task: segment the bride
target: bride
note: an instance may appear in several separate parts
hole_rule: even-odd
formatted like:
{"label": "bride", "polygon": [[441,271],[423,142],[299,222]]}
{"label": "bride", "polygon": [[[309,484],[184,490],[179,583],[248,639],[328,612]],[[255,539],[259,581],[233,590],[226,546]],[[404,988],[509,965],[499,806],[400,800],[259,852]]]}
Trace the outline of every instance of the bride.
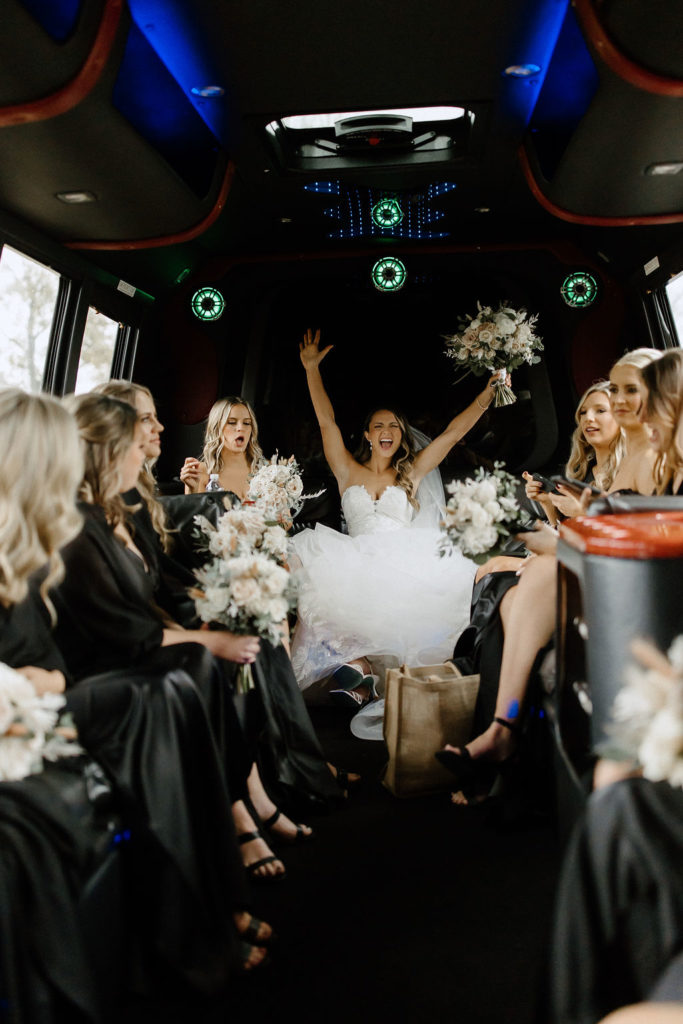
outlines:
{"label": "bride", "polygon": [[320,374],[320,364],[334,346],[319,349],[320,332],[308,329],[299,348],[322,438],[325,457],[337,481],[349,536],[321,525],[294,536],[292,543],[301,565],[297,572],[299,587],[299,617],[292,647],[292,661],[301,688],[332,675],[330,694],[334,701],[361,709],[376,693],[377,672],[402,662],[414,665],[442,662],[451,656],[456,639],[468,623],[472,587],[476,565],[458,553],[441,558],[437,550],[438,526],[444,500],[438,465],[491,404],[497,374],[471,404],[450,422],[444,432],[419,450],[412,431],[396,411],[379,407],[367,419],[359,451],[353,457],[345,446]]}

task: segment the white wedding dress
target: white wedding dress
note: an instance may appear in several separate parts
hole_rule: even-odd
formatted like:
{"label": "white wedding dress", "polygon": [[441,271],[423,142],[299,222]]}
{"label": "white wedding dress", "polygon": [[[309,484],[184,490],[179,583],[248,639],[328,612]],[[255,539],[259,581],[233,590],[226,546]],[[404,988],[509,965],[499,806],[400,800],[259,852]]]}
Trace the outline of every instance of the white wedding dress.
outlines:
{"label": "white wedding dress", "polygon": [[[416,515],[404,489],[389,485],[376,501],[361,484],[346,488],[341,502],[348,529],[348,536],[320,524],[292,537],[293,564],[298,585],[298,621],[292,645],[292,663],[301,689],[330,674],[344,662],[366,655],[383,668],[405,662],[410,665],[437,664],[451,657],[456,640],[469,622],[471,595],[476,565],[458,552],[441,557],[438,551],[439,532],[433,516]],[[381,709],[370,704],[366,710],[376,719]],[[364,717],[361,711],[353,723]],[[416,495],[420,502],[422,485]]]}

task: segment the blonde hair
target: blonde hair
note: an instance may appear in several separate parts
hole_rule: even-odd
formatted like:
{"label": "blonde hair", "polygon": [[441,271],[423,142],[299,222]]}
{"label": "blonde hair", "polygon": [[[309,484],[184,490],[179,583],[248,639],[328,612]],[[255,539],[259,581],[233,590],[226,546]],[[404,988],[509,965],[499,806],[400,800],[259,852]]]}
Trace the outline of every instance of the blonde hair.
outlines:
{"label": "blonde hair", "polygon": [[664,492],[675,475],[683,469],[683,353],[679,350],[670,350],[642,369],[641,375],[648,392],[646,402],[646,418],[652,417],[662,422],[670,433],[670,441],[666,450],[658,453],[654,468],[654,476],[658,494]]}
{"label": "blonde hair", "polygon": [[130,404],[112,397],[92,392],[70,398],[66,400],[74,414],[83,446],[85,465],[83,478],[79,490],[79,497],[90,504],[98,505],[104,510],[108,523],[113,527],[128,520],[131,510],[125,503],[120,494],[121,475],[120,464],[133,442],[138,414]]}
{"label": "blonde hair", "polygon": [[412,435],[405,417],[394,409],[378,405],[365,419],[358,448],[354,454],[356,461],[363,465],[370,460],[372,451],[370,443],[365,436],[375,415],[382,409],[391,413],[398,423],[401,431],[401,440],[399,448],[392,458],[392,466],[397,473],[396,486],[400,487],[406,492],[409,502],[414,508],[419,510],[419,503],[413,493],[414,489],[409,473],[413,466],[416,452]]}
{"label": "blonde hair", "polygon": [[[566,468],[566,475],[577,480],[586,480],[591,464],[595,463],[595,452],[593,446],[584,437],[581,424],[580,411],[591,394],[604,393],[609,407],[609,381],[600,381],[591,385],[581,397],[575,412],[576,428],[573,433],[571,441],[571,449]],[[620,429],[609,446],[609,455],[601,472],[594,469],[594,480],[601,489],[608,490],[611,485],[624,453],[624,443]]]}
{"label": "blonde hair", "polygon": [[[156,482],[153,471],[157,458],[145,460],[137,481],[137,488],[146,506],[155,531],[159,535],[163,549],[167,553],[171,550],[173,531],[168,528],[165,510],[162,504],[157,498]],[[154,399],[150,390],[145,386],[124,380],[113,379],[95,387],[94,392],[116,398],[129,404],[137,411],[136,395],[142,394],[149,398],[154,406]]]}
{"label": "blonde hair", "polygon": [[650,364],[653,360],[657,360],[662,357],[663,353],[661,350],[650,348],[642,347],[627,352],[616,361],[612,366],[621,366],[626,365],[641,369]]}
{"label": "blonde hair", "polygon": [[47,563],[48,572],[40,587],[40,592],[54,622],[54,609],[48,597],[48,589],[63,577],[63,564],[58,550],[78,534],[82,521],[76,507],[76,491],[84,468],[78,435],[73,419],[59,401],[44,395],[30,395],[16,388],[0,390],[0,448],[2,455],[0,466],[0,601],[7,606],[22,601],[28,593],[28,577]]}
{"label": "blonde hair", "polygon": [[216,401],[210,411],[208,418],[201,461],[205,463],[208,474],[220,473],[222,465],[222,453],[224,445],[223,432],[233,407],[237,405],[242,405],[246,408],[251,421],[251,435],[244,454],[251,470],[255,470],[259,461],[263,458],[263,453],[258,443],[258,427],[254,412],[250,404],[243,398],[239,396],[230,396]]}

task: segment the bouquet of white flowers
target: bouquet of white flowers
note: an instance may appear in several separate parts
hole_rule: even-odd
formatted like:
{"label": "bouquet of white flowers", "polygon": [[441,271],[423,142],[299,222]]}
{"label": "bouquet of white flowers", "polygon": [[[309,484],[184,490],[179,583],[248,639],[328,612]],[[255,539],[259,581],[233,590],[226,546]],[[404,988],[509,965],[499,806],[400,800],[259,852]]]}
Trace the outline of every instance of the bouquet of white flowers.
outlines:
{"label": "bouquet of white flowers", "polygon": [[446,336],[446,354],[455,361],[458,367],[478,375],[497,370],[501,372],[501,381],[495,385],[494,406],[510,405],[517,399],[505,382],[505,375],[525,362],[529,364],[539,363],[540,357],[535,352],[543,350],[542,340],[534,333],[537,315],[529,315],[525,309],[515,310],[501,303],[496,310],[477,302],[477,314],[473,317],[469,315],[459,318],[459,332],[451,336]]}
{"label": "bouquet of white flowers", "polygon": [[675,639],[666,656],[648,643],[640,640],[632,645],[633,652],[642,667],[632,666],[627,670],[625,686],[617,696],[613,710],[613,723],[609,731],[621,756],[630,757],[641,766],[643,775],[653,781],[667,780],[672,786],[683,787],[683,635]]}
{"label": "bouquet of white flowers", "polygon": [[451,496],[447,502],[441,526],[443,534],[438,547],[442,555],[451,553],[454,547],[476,562],[482,564],[497,553],[503,541],[518,530],[528,528],[528,521],[515,496],[518,480],[503,469],[504,463],[495,462],[493,472],[487,473],[481,468],[476,471],[474,478],[451,482],[447,488]]}
{"label": "bouquet of white flowers", "polygon": [[293,455],[288,459],[278,457],[277,453],[268,460],[262,460],[256,471],[250,478],[246,502],[253,505],[264,513],[267,520],[282,523],[288,527],[301,509],[305,500],[319,496],[323,491],[312,494],[304,495],[301,472]]}
{"label": "bouquet of white flowers", "polygon": [[63,757],[81,755],[84,751],[75,740],[76,732],[69,715],[60,716],[59,712],[66,702],[63,694],[47,693],[40,696],[28,679],[5,664],[0,662],[0,781],[15,781],[42,771],[44,760],[53,761]]}
{"label": "bouquet of white flowers", "polygon": [[[270,524],[259,509],[242,506],[228,510],[219,520],[215,527],[202,516],[195,517],[195,522],[206,538],[208,550],[214,556],[202,568],[195,571],[199,586],[193,593],[197,613],[202,621],[220,623],[236,634],[258,636],[269,640],[276,645],[282,642],[282,625],[289,611],[295,607],[295,587],[286,565],[287,537],[283,526]],[[238,689],[243,692],[253,687],[249,665],[241,667]]]}

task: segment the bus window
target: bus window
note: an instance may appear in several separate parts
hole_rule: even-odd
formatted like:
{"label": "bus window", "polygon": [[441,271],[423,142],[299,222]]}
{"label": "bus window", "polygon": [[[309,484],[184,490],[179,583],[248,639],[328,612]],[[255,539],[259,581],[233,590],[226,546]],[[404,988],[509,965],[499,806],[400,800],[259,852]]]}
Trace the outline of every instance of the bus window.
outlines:
{"label": "bus window", "polygon": [[666,286],[666,291],[679,342],[683,346],[683,272],[668,282]]}
{"label": "bus window", "polygon": [[76,394],[85,393],[109,378],[119,328],[119,324],[90,306],[86,322],[81,350],[75,389]]}
{"label": "bus window", "polygon": [[31,392],[39,392],[41,388],[52,320],[59,286],[59,274],[5,245],[0,253],[0,385],[20,387]]}

